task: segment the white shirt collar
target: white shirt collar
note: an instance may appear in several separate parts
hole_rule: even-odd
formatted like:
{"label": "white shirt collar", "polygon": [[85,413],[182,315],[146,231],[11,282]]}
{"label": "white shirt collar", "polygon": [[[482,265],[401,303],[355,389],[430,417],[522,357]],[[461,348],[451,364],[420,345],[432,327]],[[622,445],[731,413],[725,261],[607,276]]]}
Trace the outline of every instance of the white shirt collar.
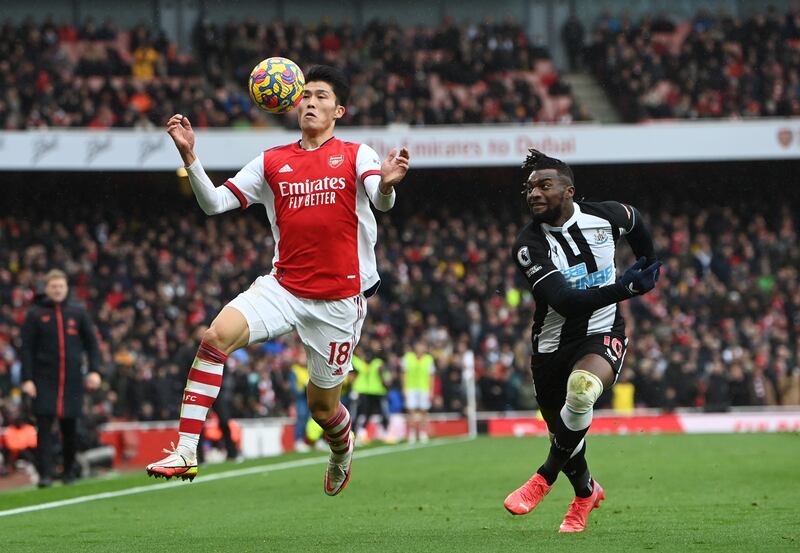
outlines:
{"label": "white shirt collar", "polygon": [[558,227],[552,226],[545,223],[541,223],[541,228],[544,230],[549,232],[554,231],[562,232],[564,229],[569,227],[576,222],[578,217],[582,213],[578,204],[574,202],[573,204],[574,208],[574,213],[562,226]]}

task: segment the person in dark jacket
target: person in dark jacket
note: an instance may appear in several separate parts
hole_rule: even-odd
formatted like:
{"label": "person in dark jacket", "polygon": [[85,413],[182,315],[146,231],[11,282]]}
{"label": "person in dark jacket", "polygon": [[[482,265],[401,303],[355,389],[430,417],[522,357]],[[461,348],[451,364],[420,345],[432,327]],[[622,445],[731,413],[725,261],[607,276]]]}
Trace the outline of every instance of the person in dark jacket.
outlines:
{"label": "person in dark jacket", "polygon": [[38,429],[37,468],[39,475],[39,488],[51,485],[51,473],[53,458],[53,423],[58,417],[62,436],[63,466],[63,479],[67,484],[74,479],[74,465],[76,449],[76,420],[80,416],[83,402],[83,354],[87,353],[89,370],[95,372],[99,370],[100,357],[95,331],[88,314],[82,307],[66,302],[69,291],[66,274],[59,270],[51,270],[45,277],[44,297],[38,298],[27,314],[22,329],[22,391],[33,398],[33,411],[36,416]]}

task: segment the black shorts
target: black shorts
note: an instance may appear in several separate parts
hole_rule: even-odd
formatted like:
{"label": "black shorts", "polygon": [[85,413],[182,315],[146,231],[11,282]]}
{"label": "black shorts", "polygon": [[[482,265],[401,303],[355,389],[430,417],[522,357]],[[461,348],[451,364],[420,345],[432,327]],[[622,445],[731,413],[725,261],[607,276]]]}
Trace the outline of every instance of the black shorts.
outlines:
{"label": "black shorts", "polygon": [[627,346],[627,339],[624,335],[616,333],[592,335],[563,347],[552,353],[535,353],[532,357],[531,367],[537,401],[540,407],[547,409],[560,409],[565,404],[567,388],[567,380],[576,362],[587,354],[595,353],[607,360],[611,366],[616,380],[621,370]]}

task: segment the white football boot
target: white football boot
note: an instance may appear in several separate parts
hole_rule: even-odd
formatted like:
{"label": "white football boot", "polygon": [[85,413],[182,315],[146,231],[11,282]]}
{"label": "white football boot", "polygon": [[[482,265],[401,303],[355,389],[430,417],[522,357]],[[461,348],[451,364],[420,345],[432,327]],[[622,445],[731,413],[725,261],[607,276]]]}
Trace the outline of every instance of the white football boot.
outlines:
{"label": "white football boot", "polygon": [[324,479],[324,490],[327,495],[334,496],[340,493],[347,485],[349,481],[351,473],[352,461],[355,444],[355,435],[351,431],[350,438],[350,445],[345,457],[337,462],[333,459],[335,454],[331,452]]}
{"label": "white football boot", "polygon": [[157,478],[164,478],[168,480],[173,477],[177,477],[182,479],[192,481],[198,473],[198,468],[196,455],[187,453],[183,448],[179,451],[171,442],[171,449],[164,449],[163,452],[169,454],[165,458],[150,464],[146,468],[147,475]]}

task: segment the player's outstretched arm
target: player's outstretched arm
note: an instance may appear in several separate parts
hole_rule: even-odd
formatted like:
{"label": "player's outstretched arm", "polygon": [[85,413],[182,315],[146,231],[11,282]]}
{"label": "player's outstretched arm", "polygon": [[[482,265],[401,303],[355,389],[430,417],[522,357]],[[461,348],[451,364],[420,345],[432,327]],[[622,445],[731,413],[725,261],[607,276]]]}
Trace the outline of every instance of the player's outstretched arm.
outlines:
{"label": "player's outstretched arm", "polygon": [[661,262],[657,262],[647,265],[646,259],[642,258],[627,270],[624,275],[613,284],[596,288],[580,289],[572,289],[564,276],[552,263],[539,247],[533,244],[526,246],[517,244],[512,251],[512,255],[519,269],[526,277],[531,287],[535,300],[547,304],[564,317],[579,316],[647,292],[653,289],[659,273]]}
{"label": "player's outstretched arm", "polygon": [[218,214],[238,207],[239,203],[229,190],[223,187],[217,188],[205,172],[194,151],[195,141],[195,135],[188,117],[176,113],[167,123],[166,129],[173,141],[186,167],[187,173],[194,193],[200,206],[207,215]]}
{"label": "player's outstretched arm", "polygon": [[534,296],[537,301],[544,301],[562,316],[567,317],[579,316],[647,292],[655,287],[661,262],[658,261],[649,266],[645,267],[646,262],[645,258],[641,258],[614,284],[597,288],[591,288],[583,290],[572,289],[560,272],[556,271],[541,280],[533,289]]}
{"label": "player's outstretched arm", "polygon": [[533,289],[534,299],[544,302],[565,318],[583,315],[634,296],[622,284],[618,283],[598,288],[580,289],[572,289],[562,274],[556,270],[536,284]]}

